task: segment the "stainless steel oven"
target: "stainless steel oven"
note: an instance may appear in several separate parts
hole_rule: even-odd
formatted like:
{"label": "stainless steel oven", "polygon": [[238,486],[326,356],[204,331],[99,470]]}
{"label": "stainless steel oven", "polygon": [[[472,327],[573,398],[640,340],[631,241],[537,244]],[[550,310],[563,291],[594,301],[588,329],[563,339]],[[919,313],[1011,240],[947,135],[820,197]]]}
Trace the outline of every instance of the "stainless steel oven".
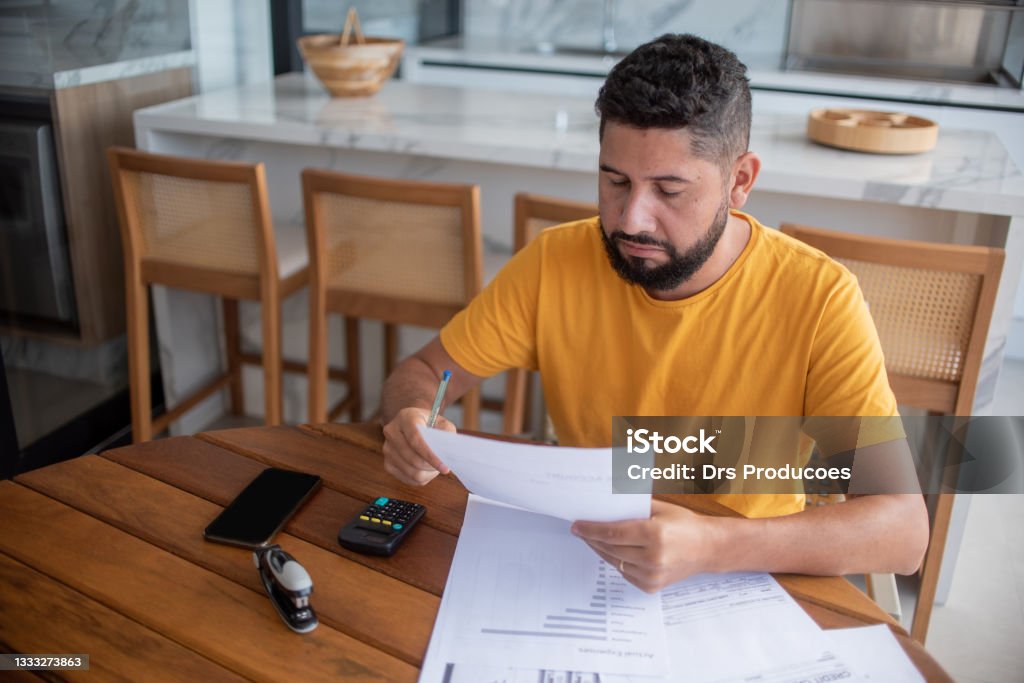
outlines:
{"label": "stainless steel oven", "polygon": [[0,117],[0,324],[26,329],[77,329],[76,307],[52,127],[49,121]]}
{"label": "stainless steel oven", "polygon": [[825,71],[1020,88],[1024,69],[1024,0],[792,0],[787,42],[786,67],[790,69]]}

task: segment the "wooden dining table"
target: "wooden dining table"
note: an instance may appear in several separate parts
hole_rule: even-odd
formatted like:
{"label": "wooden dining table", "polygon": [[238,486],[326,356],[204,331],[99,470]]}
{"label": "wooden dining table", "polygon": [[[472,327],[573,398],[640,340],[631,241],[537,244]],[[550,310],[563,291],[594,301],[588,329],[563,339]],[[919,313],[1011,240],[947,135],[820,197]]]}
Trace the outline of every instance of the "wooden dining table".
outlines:
{"label": "wooden dining table", "polygon": [[[465,512],[468,492],[453,476],[442,476],[423,488],[404,486],[384,471],[380,452],[383,440],[379,425],[329,425],[231,429],[163,439],[71,459],[0,482],[0,651],[8,653],[80,653],[89,655],[89,670],[49,671],[45,674],[68,680],[181,680],[197,681],[267,680],[415,681],[423,662]],[[202,530],[260,471],[270,465],[320,474],[324,483],[274,540],[303,564],[315,582],[312,602],[321,621],[317,630],[303,636],[286,629],[266,595],[248,550],[205,541]],[[777,575],[779,582],[820,626],[827,629],[885,623],[928,681],[951,680],[934,659],[870,599],[843,578]],[[353,553],[337,545],[338,529],[378,495],[424,503],[428,513],[395,555],[389,559]],[[691,496],[678,501],[708,514],[728,514],[705,497]],[[33,681],[34,672],[0,672]]]}

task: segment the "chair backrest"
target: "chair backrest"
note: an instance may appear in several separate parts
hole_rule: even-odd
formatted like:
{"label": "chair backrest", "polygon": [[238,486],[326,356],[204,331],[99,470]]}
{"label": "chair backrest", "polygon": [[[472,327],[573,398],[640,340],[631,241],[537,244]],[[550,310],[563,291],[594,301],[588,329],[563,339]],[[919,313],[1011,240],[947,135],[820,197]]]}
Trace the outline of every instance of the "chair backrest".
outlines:
{"label": "chair backrest", "polygon": [[524,247],[543,229],[556,225],[584,219],[598,215],[598,205],[589,203],[572,201],[526,193],[519,193],[515,195],[515,206],[514,251],[518,251]]}
{"label": "chair backrest", "polygon": [[856,276],[876,326],[885,357],[886,368],[897,402],[943,414],[970,415],[1004,256],[1000,248],[939,244],[855,235],[784,223],[780,230],[824,252],[847,267]]}
{"label": "chair backrest", "polygon": [[[938,244],[855,235],[792,224],[782,224],[780,230],[824,252],[847,267],[856,276],[876,326],[884,354],[888,377],[898,404],[922,408],[932,413],[970,416],[1005,252],[996,248]],[[926,638],[952,513],[954,494],[928,495],[932,533],[920,572],[918,599],[911,625],[911,636],[923,645]]]}
{"label": "chair backrest", "polygon": [[[524,247],[543,229],[556,225],[592,217],[598,214],[598,205],[560,199],[518,192],[515,196],[514,233],[514,250],[518,251]],[[503,415],[503,433],[511,435],[521,434],[527,421],[529,398],[528,376],[526,371],[521,369],[512,369],[506,375],[506,394]]]}
{"label": "chair backrest", "polygon": [[182,266],[277,278],[276,248],[267,195],[263,164],[253,164],[174,157],[115,147],[107,151],[119,214],[126,257],[139,261],[146,260],[166,266]]}
{"label": "chair backrest", "polygon": [[435,328],[440,327],[475,296],[482,288],[482,248],[479,213],[479,191],[478,186],[376,178],[311,169],[302,172],[310,262],[310,287],[326,290],[328,309],[346,315]]}

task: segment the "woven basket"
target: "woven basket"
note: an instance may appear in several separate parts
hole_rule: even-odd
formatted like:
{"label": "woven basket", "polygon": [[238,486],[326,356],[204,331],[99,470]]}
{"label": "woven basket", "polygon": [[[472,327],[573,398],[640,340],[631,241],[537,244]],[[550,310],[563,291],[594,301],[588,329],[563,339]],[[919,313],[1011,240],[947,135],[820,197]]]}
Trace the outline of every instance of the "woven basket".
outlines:
{"label": "woven basket", "polygon": [[353,97],[368,96],[377,92],[386,80],[392,76],[396,69],[404,46],[404,41],[396,39],[365,37],[362,32],[356,11],[353,7],[348,14],[342,35],[326,34],[305,36],[298,39],[298,48],[303,58],[326,89],[335,97]]}

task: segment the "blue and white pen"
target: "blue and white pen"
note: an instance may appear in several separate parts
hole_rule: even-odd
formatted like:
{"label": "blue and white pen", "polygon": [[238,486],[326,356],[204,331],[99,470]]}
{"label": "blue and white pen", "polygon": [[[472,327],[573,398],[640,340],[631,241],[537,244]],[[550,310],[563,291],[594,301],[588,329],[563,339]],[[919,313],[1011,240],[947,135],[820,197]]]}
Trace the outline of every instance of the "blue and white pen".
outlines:
{"label": "blue and white pen", "polygon": [[433,427],[440,411],[442,402],[451,376],[451,370],[445,370],[436,392],[427,426]]}

